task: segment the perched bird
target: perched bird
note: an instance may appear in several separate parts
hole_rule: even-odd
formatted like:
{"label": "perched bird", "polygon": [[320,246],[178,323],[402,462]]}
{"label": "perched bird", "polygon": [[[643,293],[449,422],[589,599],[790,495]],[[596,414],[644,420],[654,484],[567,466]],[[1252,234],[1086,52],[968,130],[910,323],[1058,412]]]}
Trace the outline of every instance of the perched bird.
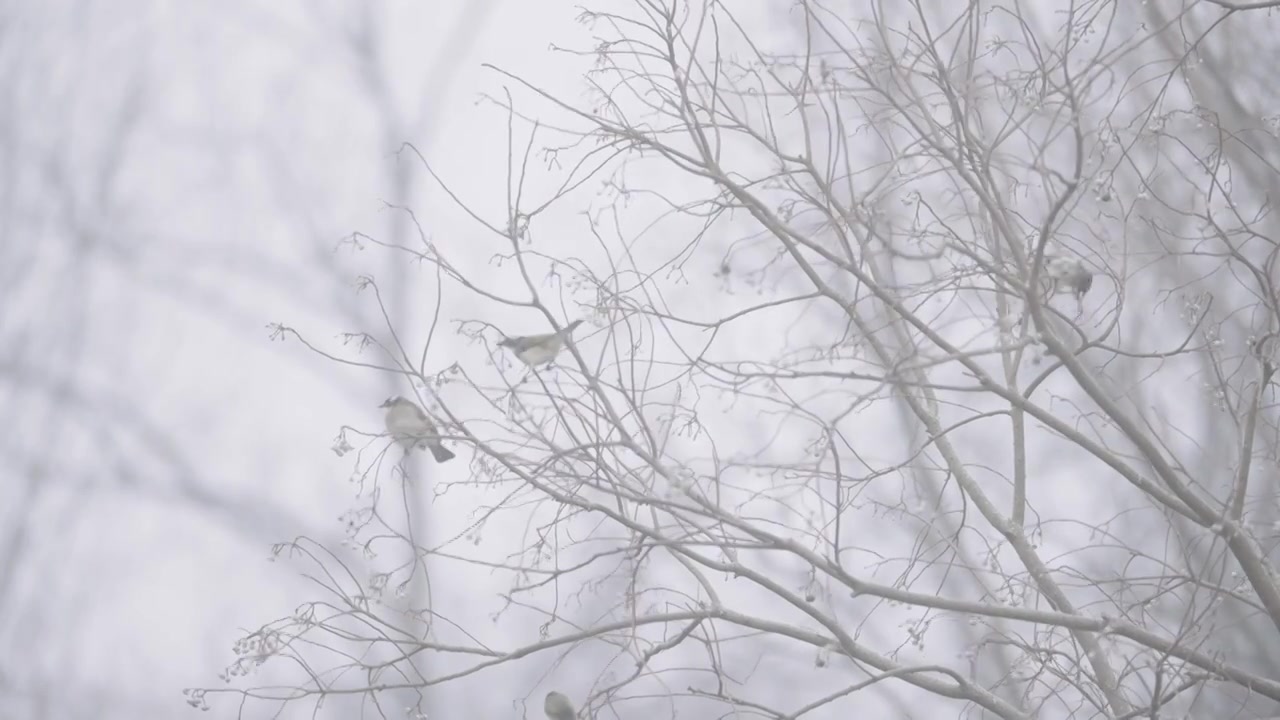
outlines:
{"label": "perched bird", "polygon": [[1080,312],[1083,313],[1083,298],[1093,285],[1093,275],[1080,260],[1068,256],[1046,253],[1044,257],[1044,266],[1043,271],[1046,282],[1042,284],[1046,296],[1061,294],[1071,294],[1075,296]]}
{"label": "perched bird", "polygon": [[388,409],[385,415],[385,426],[387,431],[408,455],[415,446],[428,448],[436,461],[442,463],[454,458],[455,454],[442,445],[435,425],[420,407],[412,401],[400,396],[395,396],[388,399],[379,407]]}
{"label": "perched bird", "polygon": [[544,712],[550,720],[575,720],[576,713],[570,700],[562,693],[555,691],[551,691],[546,696],[544,702]]}
{"label": "perched bird", "polygon": [[1092,273],[1077,259],[1059,255],[1045,254],[1044,274],[1052,281],[1052,294],[1069,293],[1082,297],[1091,288],[1093,281]]}
{"label": "perched bird", "polygon": [[530,367],[550,362],[554,360],[575,328],[583,322],[581,319],[574,321],[558,332],[536,335],[517,337],[505,337],[498,342],[499,346],[510,348],[519,360]]}

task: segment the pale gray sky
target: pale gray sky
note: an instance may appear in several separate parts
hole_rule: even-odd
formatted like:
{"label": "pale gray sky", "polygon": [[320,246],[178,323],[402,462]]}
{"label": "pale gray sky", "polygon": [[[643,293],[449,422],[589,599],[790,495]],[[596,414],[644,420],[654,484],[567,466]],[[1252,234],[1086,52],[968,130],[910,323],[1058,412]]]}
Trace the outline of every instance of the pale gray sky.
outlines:
{"label": "pale gray sky", "polygon": [[[52,1],[0,11],[0,407],[13,408],[0,442],[0,718],[182,717],[182,688],[218,686],[237,637],[323,595],[300,558],[268,561],[272,544],[308,535],[359,567],[362,584],[396,559],[342,547],[346,514],[366,502],[353,478],[358,456],[331,451],[341,427],[380,433],[382,399],[412,389],[393,377],[320,357],[289,335],[277,343],[268,325],[281,322],[328,352],[370,363],[341,334],[388,335],[363,276],[374,276],[414,361],[432,331],[426,375],[457,364],[486,391],[515,374],[509,357],[457,332],[461,321],[487,339],[550,330],[537,309],[509,307],[446,279],[437,304],[437,271],[370,242],[343,243],[355,233],[419,246],[416,231],[390,203],[405,203],[442,260],[485,291],[518,302],[529,295],[516,265],[495,260],[511,246],[463,211],[402,145],[412,142],[453,194],[486,221],[501,226],[529,131],[497,104],[508,88],[519,112],[544,122],[534,147],[568,144],[558,129],[583,123],[482,63],[500,66],[579,108],[595,104],[590,51],[610,29],[583,24],[577,2],[555,0],[134,2],[120,5]],[[846,331],[843,309],[817,302],[782,305],[715,330],[679,322],[608,326],[622,306],[561,266],[555,278],[530,259],[540,298],[560,323],[583,317],[579,349],[610,383],[645,363],[646,421],[662,429],[672,465],[725,480],[748,499],[733,507],[763,526],[836,534],[824,483],[796,469],[823,452],[822,416],[852,438],[842,478],[874,474],[875,484],[848,485],[842,501],[864,501],[837,526],[855,574],[976,602],[1039,603],[1009,545],[964,502],[937,455],[913,449],[924,437],[882,382],[827,375],[745,390],[686,371],[691,352],[709,361],[808,359],[851,367],[818,353]],[[527,253],[561,257],[599,278],[628,265],[608,286],[637,308],[705,322],[812,287],[741,209],[712,223],[668,212],[668,199],[706,198],[714,185],[650,154],[575,190],[536,219]],[[1197,257],[1156,267],[1181,246],[1169,228],[1197,224],[1148,200],[1145,182],[1178,184],[1162,168],[1198,167],[1144,135],[1146,94],[1187,48],[1152,40],[1109,61],[1130,84],[1101,82],[1087,117],[1089,189],[1062,233],[1099,274],[1080,325],[1098,333],[1118,317],[1119,345],[1148,360],[1174,343],[1165,337],[1211,274]],[[1151,505],[1101,460],[1032,421],[1027,448],[1036,543],[1086,611],[1120,596],[1098,578],[1139,569],[1112,542],[1165,552]],[[430,589],[442,641],[508,650],[604,618],[631,599],[623,579],[563,581],[530,594],[541,608],[506,604],[513,576],[488,565],[434,564]],[[461,442],[458,461],[440,466],[416,460],[415,530],[422,545],[457,539],[494,564],[544,532],[560,565],[628,535],[581,515],[551,527],[561,508],[529,504],[476,524],[506,491],[453,484],[490,477]],[[1239,353],[1120,363],[1098,347],[1081,356],[1171,453],[1199,460],[1203,486],[1219,491],[1233,456],[1201,452],[1238,444],[1204,377]],[[756,558],[786,592],[810,594],[878,654],[965,670],[978,633],[960,617],[859,596],[766,551]],[[541,717],[541,695],[554,687],[580,699],[633,671],[625,652],[592,642],[546,652],[439,688],[428,703],[437,717]],[[880,203],[881,219],[915,243],[921,193],[961,237],[977,241],[988,231],[962,183],[902,180],[919,145],[886,146],[871,132],[902,120],[889,109],[860,126],[849,105],[856,193]],[[848,660],[771,637],[715,660],[750,696],[789,708],[865,678]],[[947,393],[939,414],[985,493],[1007,505],[1012,461],[1004,401],[971,390],[972,372],[942,361],[929,377]],[[1239,22],[1234,46],[1211,34],[1219,65],[1192,67],[1159,102],[1238,109],[1246,131],[1262,116],[1252,75],[1240,72],[1243,101],[1206,77],[1248,57]],[[998,341],[988,294],[924,290],[918,310],[949,340],[968,348]],[[974,710],[888,680],[805,717],[822,718]],[[788,3],[760,0],[733,6],[762,49],[801,52],[805,19]],[[475,432],[510,442],[515,409],[453,379],[438,392]],[[1037,401],[1135,456],[1066,372],[1039,385]],[[673,672],[639,681],[636,708],[665,713],[663,696],[713,676],[681,670],[710,662],[693,643],[663,658]],[[706,600],[679,563],[664,554],[642,568],[657,590],[635,601],[642,613]],[[552,197],[590,144],[532,156],[522,198],[526,209]],[[813,618],[725,571],[707,579],[737,606],[813,629]],[[1032,219],[1044,212],[1042,172],[1012,140],[1010,207]],[[1250,293],[1218,287],[1220,332],[1236,343],[1254,328]],[[1082,37],[1081,49],[1149,32],[1147,12],[1129,8]],[[776,166],[743,138],[725,138],[724,163],[743,178]],[[897,261],[899,288],[946,281],[958,265]],[[317,718],[378,715],[354,695],[330,699]],[[1000,17],[979,28],[981,62],[1001,62]],[[809,151],[796,125],[818,108],[773,117],[795,152]],[[270,662],[241,686],[296,680],[296,667]],[[1187,114],[1168,120],[1190,144],[1216,142]],[[1130,168],[1104,140],[1113,121],[1138,160]],[[384,464],[367,483],[397,501],[401,487]],[[1250,640],[1246,622],[1202,615],[1192,629],[1229,625]],[[211,698],[210,717],[241,717],[233,697]],[[921,546],[950,558],[913,575]],[[1057,143],[1039,162],[1067,169],[1073,157]],[[1237,662],[1268,677],[1266,646]],[[727,62],[748,62],[749,49],[726,39]],[[886,6],[892,23],[918,30],[902,6]],[[1048,10],[1033,16],[1047,36],[1063,19]],[[290,704],[281,717],[312,717],[313,702]],[[1005,585],[985,588],[962,578],[1004,574]],[[1178,190],[1165,200],[1195,205],[1202,190]],[[466,659],[434,652],[432,668],[456,667]],[[275,705],[255,703],[242,716],[270,717]],[[574,385],[549,372],[548,383],[574,398]],[[1150,657],[1107,646],[1121,664]],[[697,433],[681,423],[690,407],[701,415]],[[685,718],[710,707],[683,697]],[[833,270],[831,282],[853,294],[850,278]],[[778,412],[784,392],[803,413]],[[945,554],[963,545],[973,567]],[[1003,378],[997,354],[979,361]],[[647,490],[674,493],[666,476]],[[829,228],[795,221],[815,237]]]}

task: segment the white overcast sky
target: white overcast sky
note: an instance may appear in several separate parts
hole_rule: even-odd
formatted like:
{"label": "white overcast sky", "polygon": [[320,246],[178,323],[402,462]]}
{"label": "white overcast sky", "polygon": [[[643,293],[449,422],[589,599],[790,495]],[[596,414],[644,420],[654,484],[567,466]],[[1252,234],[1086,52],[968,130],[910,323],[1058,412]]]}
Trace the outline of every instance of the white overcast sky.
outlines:
{"label": "white overcast sky", "polygon": [[[115,717],[183,717],[182,687],[215,684],[240,630],[285,614],[314,593],[292,568],[267,563],[270,544],[304,532],[341,539],[338,515],[351,504],[350,461],[328,451],[342,423],[377,431],[387,380],[317,360],[295,344],[270,343],[266,323],[284,321],[330,342],[339,331],[360,329],[359,300],[350,289],[366,258],[333,249],[353,230],[378,236],[385,226],[386,172],[396,161],[381,138],[414,142],[463,193],[500,210],[506,117],[479,97],[502,87],[480,62],[502,65],[574,98],[586,60],[549,52],[550,44],[583,47],[589,42],[571,1],[369,2],[379,67],[362,70],[343,34],[359,27],[362,3],[137,2],[121,4],[59,3],[10,8],[1,27],[9,91],[10,177],[5,245],[8,287],[0,323],[4,360],[16,380],[0,388],[0,399],[27,414],[15,433],[21,458],[48,453],[46,480],[29,487],[26,466],[0,468],[0,520],[16,557],[0,623],[0,716],[70,718],[107,710]],[[40,422],[52,422],[40,384],[67,374],[106,427],[62,430],[58,442],[39,435]],[[475,230],[431,221],[432,235],[461,249],[474,240]],[[426,214],[428,189],[420,183],[414,209]],[[381,98],[367,90],[373,77],[390,84]],[[213,709],[216,717],[235,717],[233,702]],[[494,697],[491,707],[509,709],[512,698]],[[403,119],[386,128],[388,110]]]}
{"label": "white overcast sky", "polygon": [[[384,238],[395,214],[384,207],[397,163],[415,177],[409,204],[443,256],[496,289],[514,288],[513,270],[490,265],[501,244],[458,209],[399,147],[412,142],[458,195],[497,224],[505,213],[508,117],[483,97],[511,87],[519,110],[555,121],[549,106],[480,64],[498,65],[573,103],[590,102],[584,79],[593,58],[554,50],[595,45],[575,0],[343,0],[276,2],[198,0],[65,1],[14,5],[0,14],[0,280],[0,407],[12,408],[0,440],[0,718],[185,717],[182,688],[217,684],[236,637],[318,595],[297,564],[267,561],[271,544],[305,533],[335,546],[342,536],[340,516],[353,504],[352,456],[338,457],[329,449],[341,425],[379,432],[379,403],[397,388],[388,378],[321,359],[295,342],[272,342],[267,324],[284,322],[324,347],[342,349],[339,333],[379,328],[370,296],[354,290],[362,273],[386,277],[387,252],[339,246],[353,231]],[[474,718],[519,717],[512,703],[527,699],[559,686],[580,696],[596,678],[590,649],[558,666],[553,655],[446,687],[442,696]],[[494,373],[479,346],[456,335],[454,320],[484,320],[516,335],[549,329],[537,312],[503,310],[450,286],[427,367],[430,372],[460,361],[477,374]],[[537,625],[487,621],[508,581],[480,569],[433,579],[438,597],[494,646],[512,647],[537,637]],[[538,221],[537,249],[605,265],[581,212],[622,201],[588,187]],[[722,292],[713,252],[685,266],[690,282],[670,282],[667,299],[691,316],[752,303],[751,289]],[[763,349],[831,333],[833,319],[814,313],[725,330],[720,347]],[[434,275],[427,266],[408,264],[405,308],[394,318],[410,345],[421,347],[435,307]],[[1099,472],[1081,482],[1040,482],[1034,500],[1065,515],[1081,513],[1113,491]],[[657,269],[698,227],[673,223],[625,228],[641,266]],[[791,43],[798,30],[784,0],[734,3],[739,19],[758,28],[761,42]],[[869,463],[889,462],[903,434],[891,410],[866,421],[861,450]],[[446,537],[467,527],[478,498],[459,493],[432,499],[430,532]],[[562,322],[589,315],[591,291],[570,288],[545,297]],[[1056,460],[1039,466],[1045,478],[1080,470],[1050,441],[1036,435],[1030,451]],[[783,689],[816,676],[806,655],[768,676]],[[735,435],[741,449],[759,449],[774,435],[764,416]],[[865,636],[890,649],[901,633],[880,614]],[[709,247],[752,232],[748,219],[719,225]],[[672,194],[699,189],[697,179],[647,175]],[[957,431],[971,449],[997,443],[983,429]],[[947,325],[947,332],[974,337],[992,329],[973,322]],[[553,191],[537,169],[525,193],[534,198]],[[1052,528],[1070,548],[1092,528]],[[1173,413],[1202,414],[1200,405],[1165,396]],[[211,717],[238,717],[234,702],[214,701]],[[436,471],[457,480],[468,471],[465,459]],[[814,438],[795,434],[779,445],[797,452]],[[898,537],[868,523],[868,544]],[[671,451],[698,454],[693,440],[678,439]],[[486,527],[488,538],[525,528]],[[324,717],[347,717],[337,702]],[[528,135],[517,123],[517,154]],[[284,716],[310,717],[306,704]],[[815,395],[812,407],[841,398]]]}

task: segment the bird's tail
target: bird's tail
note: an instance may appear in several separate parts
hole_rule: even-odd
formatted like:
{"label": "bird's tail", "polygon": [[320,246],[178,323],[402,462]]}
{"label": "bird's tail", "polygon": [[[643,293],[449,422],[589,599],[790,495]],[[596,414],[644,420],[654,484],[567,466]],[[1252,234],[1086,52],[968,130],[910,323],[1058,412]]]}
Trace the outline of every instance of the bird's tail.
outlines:
{"label": "bird's tail", "polygon": [[584,320],[580,318],[575,320],[567,325],[563,330],[563,334],[567,336],[573,332]]}
{"label": "bird's tail", "polygon": [[439,443],[434,443],[428,446],[431,453],[436,461],[436,462],[441,463],[445,462],[454,458],[455,454]]}

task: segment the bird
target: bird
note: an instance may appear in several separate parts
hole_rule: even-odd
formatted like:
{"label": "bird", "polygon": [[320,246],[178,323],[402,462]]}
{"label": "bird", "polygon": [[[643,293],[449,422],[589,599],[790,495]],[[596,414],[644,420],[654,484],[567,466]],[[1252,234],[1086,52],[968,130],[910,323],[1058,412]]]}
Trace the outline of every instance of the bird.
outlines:
{"label": "bird", "polygon": [[1092,273],[1077,259],[1059,255],[1046,254],[1044,268],[1045,275],[1052,280],[1052,294],[1069,293],[1082,296],[1088,292],[1092,285],[1093,279]]}
{"label": "bird", "polygon": [[387,432],[404,450],[407,456],[415,447],[424,447],[429,449],[436,462],[442,463],[454,458],[455,454],[442,445],[436,426],[419,406],[412,401],[400,396],[393,396],[378,407],[387,409],[384,420]]}
{"label": "bird", "polygon": [[570,700],[562,693],[555,691],[551,691],[546,696],[544,702],[544,712],[550,720],[575,720],[576,713]]}
{"label": "bird", "polygon": [[1045,295],[1070,294],[1075,296],[1080,312],[1083,313],[1083,297],[1091,289],[1093,282],[1093,275],[1080,260],[1066,256],[1046,253],[1044,263],[1044,274],[1048,281],[1044,289]]}
{"label": "bird", "polygon": [[542,364],[549,363],[554,360],[576,327],[581,324],[583,320],[579,319],[572,322],[560,331],[545,334],[515,337],[505,337],[498,342],[499,346],[510,348],[516,357],[526,365],[532,367]]}

